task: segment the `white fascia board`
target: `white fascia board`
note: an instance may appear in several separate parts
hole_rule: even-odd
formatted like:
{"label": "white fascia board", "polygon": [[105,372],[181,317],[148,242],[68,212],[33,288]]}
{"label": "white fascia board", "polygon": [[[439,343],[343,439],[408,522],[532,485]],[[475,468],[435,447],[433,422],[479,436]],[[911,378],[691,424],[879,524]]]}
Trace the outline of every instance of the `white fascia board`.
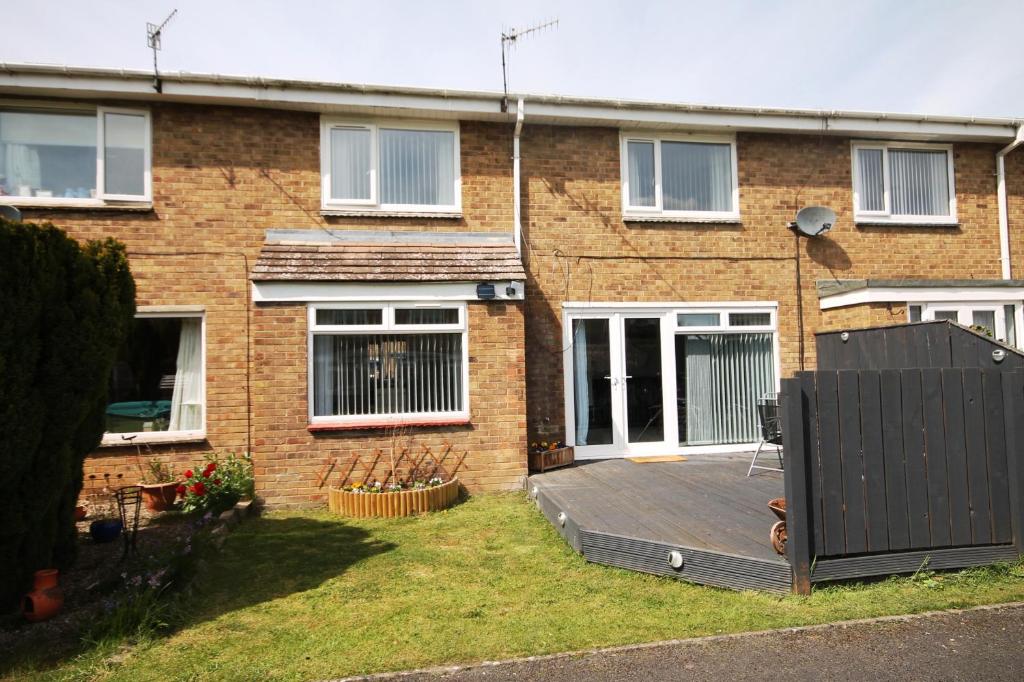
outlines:
{"label": "white fascia board", "polygon": [[536,123],[573,124],[597,126],[610,125],[626,129],[647,129],[718,130],[819,134],[871,138],[902,138],[920,140],[971,141],[997,142],[1013,139],[1016,130],[1013,125],[994,122],[956,122],[921,120],[909,120],[882,117],[874,118],[846,114],[804,113],[786,115],[778,112],[741,112],[577,106],[530,101],[530,119]]}
{"label": "white fascia board", "polygon": [[1024,288],[998,287],[985,288],[979,287],[952,288],[914,287],[877,287],[860,289],[826,296],[820,299],[820,308],[825,310],[848,306],[875,303],[889,303],[893,302],[906,303],[968,302],[995,302],[999,301],[1016,302],[1024,301]]}
{"label": "white fascia board", "polygon": [[[407,282],[339,282],[317,281],[288,282],[276,281],[258,281],[252,283],[253,302],[257,304],[291,302],[296,303],[346,301],[353,302],[424,301],[480,301],[475,290],[479,282],[437,282],[429,283]],[[495,286],[495,297],[492,301],[515,301],[524,299],[524,282],[503,280],[489,280]],[[506,292],[509,286],[515,290],[511,295]]]}
{"label": "white fascia board", "polygon": [[701,301],[699,302],[562,302],[562,308],[568,310],[609,310],[632,309],[662,309],[666,310],[703,308],[718,309],[743,308],[778,308],[778,301]]}

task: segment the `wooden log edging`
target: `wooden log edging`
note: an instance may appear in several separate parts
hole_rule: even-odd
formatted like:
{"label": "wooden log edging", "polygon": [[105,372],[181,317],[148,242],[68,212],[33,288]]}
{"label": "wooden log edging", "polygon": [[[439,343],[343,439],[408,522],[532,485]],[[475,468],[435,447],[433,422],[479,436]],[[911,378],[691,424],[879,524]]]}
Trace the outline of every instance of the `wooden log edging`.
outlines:
{"label": "wooden log edging", "polygon": [[459,482],[457,477],[443,484],[429,488],[377,493],[358,493],[336,488],[328,488],[328,506],[330,511],[347,516],[363,518],[370,517],[402,517],[444,509],[450,506],[457,500],[459,492]]}

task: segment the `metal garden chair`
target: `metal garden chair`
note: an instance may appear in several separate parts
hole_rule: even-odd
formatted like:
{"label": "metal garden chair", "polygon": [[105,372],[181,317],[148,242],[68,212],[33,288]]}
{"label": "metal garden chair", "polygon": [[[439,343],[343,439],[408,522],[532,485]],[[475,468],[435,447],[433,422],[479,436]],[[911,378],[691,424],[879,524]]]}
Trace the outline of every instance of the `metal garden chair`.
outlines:
{"label": "metal garden chair", "polygon": [[[781,416],[778,397],[778,393],[771,393],[762,398],[757,400],[756,407],[761,434],[761,438],[753,457],[746,476],[750,476],[754,469],[760,469],[774,471],[783,471],[782,447],[783,443],[782,438]],[[776,454],[778,458],[778,467],[759,465],[757,459],[765,445],[776,445]]]}

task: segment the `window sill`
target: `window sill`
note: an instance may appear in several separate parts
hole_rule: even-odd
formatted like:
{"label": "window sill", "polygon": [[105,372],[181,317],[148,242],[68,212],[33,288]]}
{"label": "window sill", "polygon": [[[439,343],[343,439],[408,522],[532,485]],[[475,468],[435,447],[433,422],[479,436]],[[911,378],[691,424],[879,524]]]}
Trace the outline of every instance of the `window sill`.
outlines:
{"label": "window sill", "polygon": [[[170,444],[201,443],[206,441],[206,432],[182,432],[178,433],[156,432],[143,432],[134,434],[104,434],[103,439],[99,447],[104,448],[129,447],[139,444]],[[122,436],[135,436],[129,439],[122,438]]]}
{"label": "window sill", "polygon": [[646,223],[667,223],[690,224],[743,224],[740,216],[720,217],[676,216],[623,214],[623,222]]}
{"label": "window sill", "polygon": [[0,204],[13,206],[20,209],[29,210],[68,210],[147,212],[153,211],[153,202],[143,201],[107,201],[101,200],[41,201],[30,198],[22,198],[5,196],[0,198]]}
{"label": "window sill", "polygon": [[902,220],[886,220],[863,218],[861,219],[855,219],[855,225],[859,227],[907,227],[930,228],[960,228],[960,221],[924,221]]}
{"label": "window sill", "polygon": [[374,210],[344,209],[322,208],[321,215],[327,217],[385,218],[427,218],[457,220],[463,218],[462,211],[408,211]]}
{"label": "window sill", "polygon": [[458,417],[449,419],[423,420],[411,419],[407,421],[373,422],[355,423],[314,423],[308,425],[307,430],[312,433],[369,430],[379,430],[391,428],[424,427],[455,426],[469,425],[471,421],[469,417]]}

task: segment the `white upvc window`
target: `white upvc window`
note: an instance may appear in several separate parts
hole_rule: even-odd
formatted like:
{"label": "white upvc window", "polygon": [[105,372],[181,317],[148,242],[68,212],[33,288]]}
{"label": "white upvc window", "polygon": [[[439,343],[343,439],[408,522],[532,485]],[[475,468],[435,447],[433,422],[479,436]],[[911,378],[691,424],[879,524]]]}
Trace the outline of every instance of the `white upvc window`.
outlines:
{"label": "white upvc window", "polygon": [[206,405],[205,380],[205,318],[202,312],[140,312],[135,319],[128,337],[120,350],[111,374],[106,412],[106,426],[102,444],[107,446],[197,440],[205,439]]}
{"label": "white upvc window", "polygon": [[456,213],[461,212],[461,178],[458,122],[358,121],[324,118],[321,123],[321,153],[322,205],[324,210],[341,210],[399,212]]}
{"label": "white upvc window", "polygon": [[1024,321],[1021,305],[1002,301],[947,301],[945,302],[927,302],[907,303],[908,321],[913,322],[939,320],[949,320],[965,326],[1012,346],[1020,347],[1017,330],[1022,328]]}
{"label": "white upvc window", "polygon": [[862,223],[953,224],[957,223],[952,144],[905,143],[864,141],[852,143],[852,161],[855,220]]}
{"label": "white upvc window", "polygon": [[466,303],[425,303],[421,302],[361,303],[340,302],[309,304],[308,374],[309,378],[309,418],[312,426],[372,427],[396,425],[463,422],[469,419],[469,394],[467,312]]}
{"label": "white upvc window", "polygon": [[625,134],[621,136],[620,148],[623,214],[626,218],[656,217],[706,221],[735,221],[739,219],[739,196],[736,145],[735,136]]}
{"label": "white upvc window", "polygon": [[151,119],[149,110],[86,106],[10,106],[0,103],[0,203],[20,205],[103,205],[107,203],[147,203],[152,201],[151,144]]}

